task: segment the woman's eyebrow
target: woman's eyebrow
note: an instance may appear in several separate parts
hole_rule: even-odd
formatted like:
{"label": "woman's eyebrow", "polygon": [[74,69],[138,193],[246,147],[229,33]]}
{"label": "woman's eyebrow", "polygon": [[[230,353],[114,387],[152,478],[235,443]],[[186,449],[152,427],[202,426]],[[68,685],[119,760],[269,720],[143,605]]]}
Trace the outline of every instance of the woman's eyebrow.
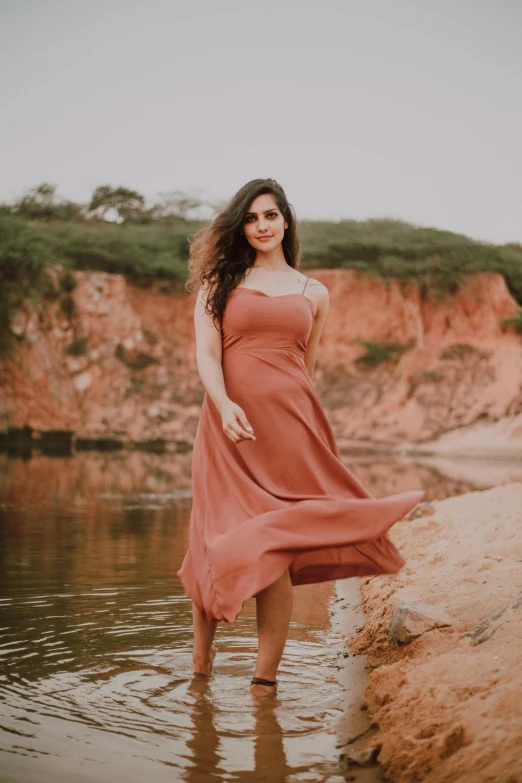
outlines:
{"label": "woman's eyebrow", "polygon": [[[276,211],[277,208],[272,208],[265,210],[265,214],[272,211]],[[247,215],[256,215],[259,213],[252,212],[248,212],[244,214]],[[261,214],[260,212],[259,214]]]}

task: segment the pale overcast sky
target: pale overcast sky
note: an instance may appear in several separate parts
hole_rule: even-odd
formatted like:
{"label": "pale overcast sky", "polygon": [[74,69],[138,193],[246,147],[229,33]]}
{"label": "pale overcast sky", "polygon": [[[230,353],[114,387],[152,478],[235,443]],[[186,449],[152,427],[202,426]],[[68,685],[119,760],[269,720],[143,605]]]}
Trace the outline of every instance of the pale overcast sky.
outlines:
{"label": "pale overcast sky", "polygon": [[493,242],[522,241],[522,0],[186,0],[0,0],[0,73],[3,115],[0,131],[0,200],[11,200],[41,181],[55,182],[62,197],[87,202],[95,186],[106,184],[131,186],[151,199],[160,191],[185,190],[205,198],[227,198],[252,177],[273,177],[283,185],[300,218],[345,218],[392,217],[448,229]]}

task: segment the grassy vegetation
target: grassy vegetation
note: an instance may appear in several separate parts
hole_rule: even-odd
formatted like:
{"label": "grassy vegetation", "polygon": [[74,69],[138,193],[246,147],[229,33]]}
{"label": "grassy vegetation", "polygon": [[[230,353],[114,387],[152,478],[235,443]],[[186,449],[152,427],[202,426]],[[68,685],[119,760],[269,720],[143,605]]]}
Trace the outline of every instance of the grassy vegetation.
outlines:
{"label": "grassy vegetation", "polygon": [[74,338],[72,343],[66,348],[66,353],[71,356],[75,357],[79,357],[84,355],[88,352],[87,340],[84,338]]}
{"label": "grassy vegetation", "polygon": [[7,354],[12,344],[12,338],[9,328],[12,316],[20,302],[28,298],[41,297],[50,285],[48,278],[42,274],[45,267],[55,260],[47,243],[27,226],[26,220],[0,214],[0,355]]}
{"label": "grassy vegetation", "polygon": [[147,367],[152,364],[158,363],[157,359],[148,353],[139,351],[135,353],[129,353],[121,343],[118,343],[115,350],[115,356],[130,369],[137,370],[145,369]]}
{"label": "grassy vegetation", "polygon": [[440,356],[441,360],[454,360],[461,361],[470,356],[478,353],[477,349],[473,346],[465,343],[456,343],[444,349]]}
{"label": "grassy vegetation", "polygon": [[411,398],[418,388],[423,385],[431,384],[431,385],[440,383],[444,381],[444,374],[439,370],[422,370],[411,377],[409,385],[408,398]]}
{"label": "grassy vegetation", "polygon": [[500,324],[503,329],[504,330],[512,328],[518,334],[522,334],[522,310],[520,310],[515,317],[501,320]]}
{"label": "grassy vegetation", "polygon": [[76,269],[91,269],[122,274],[143,284],[152,278],[173,278],[181,281],[185,279],[189,248],[187,237],[200,226],[180,218],[168,224],[119,224],[99,222],[47,222],[41,221],[33,223],[32,230],[49,249],[55,260]]}
{"label": "grassy vegetation", "polygon": [[386,220],[370,220],[362,222],[343,220],[337,223],[317,222],[300,223],[304,264],[358,270],[384,278],[399,278],[415,282],[423,295],[443,297],[456,292],[465,276],[478,272],[495,272],[503,275],[510,291],[516,300],[522,304],[522,246],[514,244],[498,246],[477,242],[462,235],[430,228],[416,227],[400,221]]}
{"label": "grassy vegetation", "polygon": [[388,363],[397,364],[403,353],[413,347],[415,343],[411,341],[405,345],[391,342],[383,342],[365,341],[359,340],[358,342],[366,348],[366,353],[356,359],[355,363],[359,366],[366,369],[372,369],[383,363]]}

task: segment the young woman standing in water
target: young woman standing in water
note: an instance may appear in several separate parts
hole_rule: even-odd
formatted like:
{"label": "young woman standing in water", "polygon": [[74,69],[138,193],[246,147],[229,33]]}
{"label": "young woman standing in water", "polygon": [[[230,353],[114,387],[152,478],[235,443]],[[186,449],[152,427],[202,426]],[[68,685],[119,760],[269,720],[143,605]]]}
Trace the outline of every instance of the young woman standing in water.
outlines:
{"label": "young woman standing in water", "polygon": [[245,600],[255,595],[258,636],[258,655],[250,692],[256,697],[276,691],[278,667],[285,647],[291,615],[294,585],[381,573],[396,573],[406,562],[385,533],[420,501],[425,492],[411,491],[376,499],[342,463],[335,437],[312,382],[319,342],[329,309],[329,292],[322,283],[301,273],[296,219],[281,186],[272,179],[256,179],[243,186],[208,228],[200,230],[190,248],[188,291],[199,285],[194,313],[197,367],[205,392],[192,458],[193,499],[189,532],[189,547],[178,574],[192,602],[194,629],[193,672],[209,676],[216,652],[213,642],[218,622],[235,622]]}

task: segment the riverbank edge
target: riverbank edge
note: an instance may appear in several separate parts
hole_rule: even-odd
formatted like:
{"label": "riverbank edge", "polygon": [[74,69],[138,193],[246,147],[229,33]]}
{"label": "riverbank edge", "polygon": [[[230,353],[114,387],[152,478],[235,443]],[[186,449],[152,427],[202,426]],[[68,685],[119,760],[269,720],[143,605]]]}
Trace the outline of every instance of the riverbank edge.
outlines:
{"label": "riverbank edge", "polygon": [[[32,451],[51,456],[60,455],[69,456],[82,451],[96,451],[103,452],[124,450],[129,451],[138,450],[161,454],[166,453],[178,453],[183,454],[192,449],[193,444],[190,440],[180,439],[156,438],[137,440],[105,434],[86,436],[71,430],[36,430],[29,426],[9,428],[0,432],[0,453],[5,453],[9,456],[30,456]],[[387,455],[397,458],[406,457],[464,459],[475,460],[522,461],[522,416],[509,417],[501,421],[512,424],[512,430],[520,431],[520,441],[488,442],[487,437],[481,437],[479,443],[458,446],[476,432],[470,429],[449,431],[438,441],[396,444],[390,444],[361,440],[338,438],[337,443],[341,454],[366,456],[377,455]]]}
{"label": "riverbank edge", "polygon": [[[518,482],[486,490],[480,490],[439,501],[423,502],[392,528],[389,536],[406,557],[406,566],[395,576],[362,577],[360,585],[366,620],[346,641],[352,654],[366,656],[370,669],[364,705],[378,730],[366,745],[394,783],[458,783],[518,780],[522,770],[518,739],[522,734],[522,708],[519,697],[522,687],[519,651],[522,638],[522,485]],[[428,629],[407,643],[394,642],[389,632],[391,620],[398,608],[413,602],[426,602],[450,615],[450,624]]]}

